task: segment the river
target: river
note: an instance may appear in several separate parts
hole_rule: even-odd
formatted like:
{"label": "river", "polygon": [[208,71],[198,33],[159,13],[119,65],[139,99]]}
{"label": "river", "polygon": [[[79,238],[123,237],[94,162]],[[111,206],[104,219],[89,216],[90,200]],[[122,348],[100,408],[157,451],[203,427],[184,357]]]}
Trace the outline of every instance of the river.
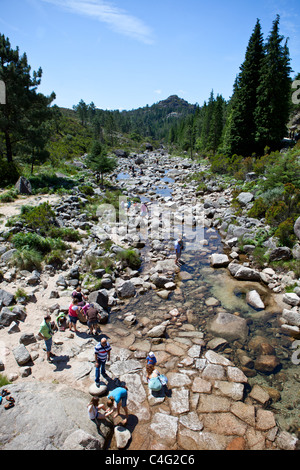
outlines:
{"label": "river", "polygon": [[[258,384],[266,388],[273,399],[271,408],[276,414],[279,425],[290,432],[299,432],[300,424],[300,396],[299,391],[300,375],[299,366],[292,361],[292,338],[283,333],[278,320],[281,314],[273,294],[265,285],[256,282],[236,281],[226,268],[213,269],[210,265],[210,254],[226,252],[221,236],[217,229],[196,226],[186,235],[185,250],[182,257],[184,264],[175,277],[177,289],[170,293],[167,300],[159,297],[155,291],[150,291],[127,301],[122,308],[123,312],[134,312],[138,318],[146,315],[150,318],[161,318],[164,312],[177,308],[188,313],[185,321],[191,323],[204,333],[206,342],[213,339],[208,327],[211,320],[217,312],[224,310],[246,319],[249,330],[248,338],[244,343],[240,341],[224,342],[221,346],[222,354],[241,368],[241,356],[246,356],[254,362],[257,358],[257,345],[263,342],[272,347],[281,365],[270,374],[255,371],[253,365],[249,371],[248,380],[250,385]],[[171,199],[174,180],[168,177],[166,173],[152,188],[152,193],[167,199]],[[266,306],[264,310],[255,310],[246,301],[247,292],[254,289],[259,292]],[[141,251],[143,261],[140,271],[140,276],[146,275],[154,264],[149,257],[150,246],[148,242]],[[169,239],[162,240],[166,257],[173,255],[173,241]],[[118,180],[129,183],[130,175],[126,173],[118,174]],[[119,314],[112,314],[110,321],[114,323],[122,322]],[[140,196],[141,202],[151,202],[151,197],[147,194]],[[182,226],[176,222],[174,228],[174,234],[182,232]],[[212,305],[207,305],[207,299],[215,299]],[[133,328],[139,328],[138,322]]]}

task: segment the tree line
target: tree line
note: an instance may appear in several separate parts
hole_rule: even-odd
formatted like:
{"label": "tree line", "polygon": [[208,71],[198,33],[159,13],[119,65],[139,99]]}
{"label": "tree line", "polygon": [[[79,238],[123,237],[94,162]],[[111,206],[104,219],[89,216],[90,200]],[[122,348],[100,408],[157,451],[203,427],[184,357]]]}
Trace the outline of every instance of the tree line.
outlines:
{"label": "tree line", "polygon": [[228,156],[236,154],[245,157],[255,154],[262,155],[266,146],[272,150],[279,149],[283,138],[287,136],[287,125],[292,107],[291,97],[292,93],[291,89],[292,85],[290,61],[288,42],[279,32],[280,17],[277,15],[270,33],[265,43],[263,37],[260,21],[257,21],[246,50],[245,59],[235,80],[232,97],[227,103],[220,94],[215,98],[212,90],[209,100],[202,107],[197,109],[195,114],[172,128],[169,137],[170,142],[181,146],[184,150],[201,152],[205,153],[210,152],[214,153],[219,152]]}

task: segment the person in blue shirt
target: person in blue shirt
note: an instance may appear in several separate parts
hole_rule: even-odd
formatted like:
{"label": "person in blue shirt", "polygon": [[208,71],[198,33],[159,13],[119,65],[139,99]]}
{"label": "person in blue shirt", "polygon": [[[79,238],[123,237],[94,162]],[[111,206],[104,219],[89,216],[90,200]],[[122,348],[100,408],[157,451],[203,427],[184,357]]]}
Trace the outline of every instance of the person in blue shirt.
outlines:
{"label": "person in blue shirt", "polygon": [[151,351],[146,358],[147,364],[154,365],[157,363],[157,360],[153,352]]}
{"label": "person in blue shirt", "polygon": [[127,397],[127,388],[125,387],[117,387],[117,388],[111,391],[108,396],[107,403],[106,402],[108,409],[104,415],[108,416],[114,413],[113,418],[118,417],[116,416],[120,415],[120,411],[121,405],[124,410],[125,414],[125,419],[121,422],[124,426],[127,422],[128,418]]}
{"label": "person in blue shirt", "polygon": [[181,264],[180,260],[183,248],[183,241],[181,236],[179,236],[179,238],[175,241],[174,245],[175,251],[175,263],[177,266],[181,266],[182,262]]}

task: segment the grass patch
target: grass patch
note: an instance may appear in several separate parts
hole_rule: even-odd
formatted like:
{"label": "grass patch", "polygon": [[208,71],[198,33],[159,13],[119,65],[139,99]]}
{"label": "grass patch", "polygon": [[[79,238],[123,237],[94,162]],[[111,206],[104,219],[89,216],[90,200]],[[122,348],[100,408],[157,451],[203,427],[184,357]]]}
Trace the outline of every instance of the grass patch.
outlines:
{"label": "grass patch", "polygon": [[0,203],[7,203],[12,202],[18,198],[18,191],[15,189],[11,189],[0,195]]}
{"label": "grass patch", "polygon": [[41,254],[37,251],[33,249],[29,249],[28,247],[24,247],[16,251],[13,256],[10,262],[11,265],[15,266],[21,270],[26,270],[30,271],[34,269],[40,270],[42,264],[43,258]]}
{"label": "grass patch", "polygon": [[0,375],[0,387],[2,387],[11,383],[5,375],[1,374]]}
{"label": "grass patch", "polygon": [[136,270],[140,268],[141,264],[141,260],[139,256],[136,252],[137,251],[130,249],[126,249],[128,250],[123,250],[118,252],[116,258],[120,261],[122,261],[123,265],[124,265]]}

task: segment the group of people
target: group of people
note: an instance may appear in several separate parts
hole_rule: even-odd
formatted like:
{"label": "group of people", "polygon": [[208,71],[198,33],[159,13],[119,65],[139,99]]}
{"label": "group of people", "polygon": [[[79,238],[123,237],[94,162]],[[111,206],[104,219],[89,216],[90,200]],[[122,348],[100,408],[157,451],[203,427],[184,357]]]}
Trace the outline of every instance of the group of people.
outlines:
{"label": "group of people", "polygon": [[79,286],[72,294],[72,300],[69,306],[68,313],[68,319],[64,312],[59,313],[56,319],[56,325],[52,320],[50,314],[46,314],[40,326],[38,336],[45,341],[45,345],[47,356],[47,361],[52,363],[52,357],[56,355],[52,353],[52,338],[56,329],[63,331],[68,327],[72,332],[78,333],[77,324],[80,312],[84,316],[91,335],[95,335],[100,332],[99,325],[99,314],[97,309],[91,304],[87,302],[87,297],[81,292],[81,288]]}
{"label": "group of people", "polygon": [[[121,423],[121,424],[126,425],[128,418],[128,410],[127,406],[128,390],[126,386],[118,387],[109,392],[106,402],[106,406],[100,402],[99,397],[93,397],[87,406],[90,419],[94,421],[99,425],[99,420],[103,420],[112,415],[112,418],[116,418],[120,413],[121,407],[124,409],[125,417]],[[167,384],[167,378],[155,368],[157,360],[153,352],[150,352],[146,358],[146,374],[149,390],[154,391],[159,391],[163,386]],[[96,371],[95,378],[96,384],[99,384],[100,372],[106,379],[107,375],[105,369],[106,360],[110,359],[111,346],[104,336],[95,348],[95,353]]]}
{"label": "group of people", "polygon": [[89,328],[89,333],[94,336],[100,332],[99,327],[99,315],[98,311],[94,306],[94,305],[87,302],[87,297],[81,292],[81,288],[77,286],[77,289],[73,292],[72,297],[72,301],[69,307],[68,316],[69,314],[69,327],[71,331],[78,332],[76,325],[79,319],[78,314],[82,314],[86,321]]}
{"label": "group of people", "polygon": [[127,395],[127,387],[118,387],[111,391],[108,395],[106,402],[106,409],[104,404],[99,404],[99,397],[93,397],[87,406],[89,418],[94,421],[98,426],[99,420],[103,420],[112,415],[112,418],[116,418],[120,413],[121,405],[123,408],[125,413],[125,417],[120,424],[126,425],[128,420]]}
{"label": "group of people", "polygon": [[[127,386],[119,387],[112,390],[108,395],[106,404],[107,408],[102,404],[99,404],[99,397],[93,397],[88,405],[88,413],[90,418],[98,424],[98,421],[106,418],[113,414],[113,418],[117,417],[120,413],[120,408],[122,407],[125,413],[125,417],[122,422],[124,426],[127,422],[128,418],[127,397]],[[95,383],[98,388],[100,385],[100,373],[104,378],[108,378],[105,367],[107,360],[110,360],[111,345],[109,343],[106,337],[102,337],[99,343],[95,347],[94,351],[95,357]]]}

